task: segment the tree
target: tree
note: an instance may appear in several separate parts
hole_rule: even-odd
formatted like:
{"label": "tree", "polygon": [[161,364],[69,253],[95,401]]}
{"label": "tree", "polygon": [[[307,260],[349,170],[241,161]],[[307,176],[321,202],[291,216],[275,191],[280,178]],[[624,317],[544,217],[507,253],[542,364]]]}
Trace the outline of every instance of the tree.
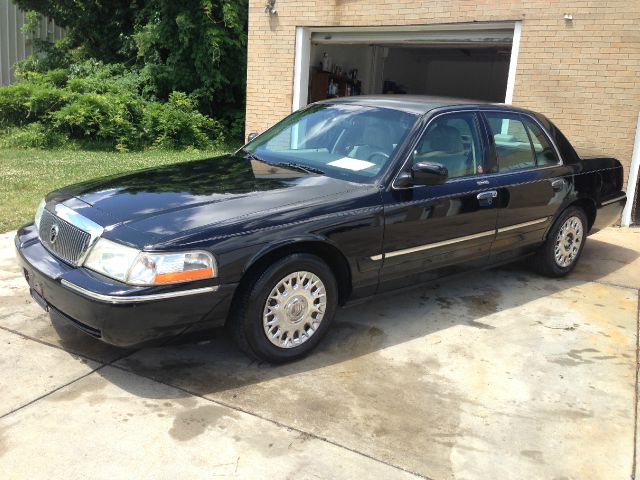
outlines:
{"label": "tree", "polygon": [[127,56],[123,48],[127,38],[130,38],[134,30],[134,23],[138,14],[147,2],[143,0],[141,2],[125,0],[110,0],[106,2],[93,0],[79,2],[75,0],[15,0],[16,4],[25,11],[32,10],[54,19],[57,25],[67,28],[70,45],[83,47],[88,56],[107,62],[114,62],[127,60]]}
{"label": "tree", "polygon": [[178,2],[167,0],[82,0],[15,0],[23,10],[33,10],[53,18],[57,24],[66,28],[68,32],[66,43],[69,47],[79,50],[80,55],[109,63],[118,62],[140,70],[147,80],[147,94],[165,101],[172,91],[181,91],[190,95],[197,103],[201,112],[215,116],[221,116],[231,110],[241,110],[244,102],[246,73],[247,0],[185,0]]}

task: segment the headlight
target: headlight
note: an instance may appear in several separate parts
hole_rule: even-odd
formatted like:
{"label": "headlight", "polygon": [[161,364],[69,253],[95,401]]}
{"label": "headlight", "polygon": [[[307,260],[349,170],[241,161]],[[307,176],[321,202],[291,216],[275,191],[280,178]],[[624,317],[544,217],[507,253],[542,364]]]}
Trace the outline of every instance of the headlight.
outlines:
{"label": "headlight", "polygon": [[100,237],[84,264],[86,267],[110,277],[132,285],[153,285],[177,283],[209,278],[217,276],[216,265],[213,256],[207,252],[200,251],[173,253],[162,253],[142,252],[136,249],[119,244]]}
{"label": "headlight", "polygon": [[35,215],[34,222],[35,225],[39,232],[41,220],[45,206],[46,203],[44,198],[39,204],[36,211]]}
{"label": "headlight", "polygon": [[128,272],[139,254],[139,250],[119,244],[103,238],[100,238],[90,252],[84,263],[84,266],[110,277],[123,282],[126,282]]}
{"label": "headlight", "polygon": [[130,271],[127,281],[132,284],[139,285],[147,285],[176,283],[216,277],[216,267],[212,256],[205,252],[165,253],[161,254],[141,252]]}

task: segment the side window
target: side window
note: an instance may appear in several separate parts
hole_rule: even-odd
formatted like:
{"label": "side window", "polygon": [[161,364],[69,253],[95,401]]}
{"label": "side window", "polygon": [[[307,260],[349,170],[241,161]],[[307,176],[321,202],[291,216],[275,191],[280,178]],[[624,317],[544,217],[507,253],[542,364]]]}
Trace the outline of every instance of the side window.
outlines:
{"label": "side window", "polygon": [[536,166],[535,156],[525,126],[517,115],[505,113],[485,113],[494,141],[497,157],[498,169],[502,172],[532,168]]}
{"label": "side window", "polygon": [[461,177],[483,173],[483,162],[476,113],[457,113],[443,115],[437,118],[431,123],[418,144],[413,154],[412,163],[429,162],[442,164],[447,168],[449,178]]}
{"label": "side window", "polygon": [[524,122],[528,130],[535,153],[538,166],[557,165],[559,161],[555,150],[544,132],[537,123],[527,118],[524,118]]}

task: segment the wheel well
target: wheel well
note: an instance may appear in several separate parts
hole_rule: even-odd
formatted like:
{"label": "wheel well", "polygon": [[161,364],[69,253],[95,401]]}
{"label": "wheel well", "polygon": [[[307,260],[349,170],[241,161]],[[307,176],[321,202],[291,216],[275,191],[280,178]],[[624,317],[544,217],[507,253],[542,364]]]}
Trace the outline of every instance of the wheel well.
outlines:
{"label": "wheel well", "polygon": [[268,252],[254,261],[244,273],[237,290],[240,291],[248,283],[255,273],[262,271],[278,260],[293,253],[307,253],[315,255],[322,259],[329,267],[332,271],[336,279],[338,286],[338,292],[339,296],[338,301],[340,305],[345,303],[351,292],[351,274],[348,262],[340,250],[329,244],[321,242],[311,241],[304,241],[282,246]]}
{"label": "wheel well", "polygon": [[583,198],[576,201],[570,204],[567,208],[573,206],[579,207],[583,209],[587,215],[588,225],[588,232],[593,225],[595,221],[596,215],[596,209],[595,202],[592,200]]}

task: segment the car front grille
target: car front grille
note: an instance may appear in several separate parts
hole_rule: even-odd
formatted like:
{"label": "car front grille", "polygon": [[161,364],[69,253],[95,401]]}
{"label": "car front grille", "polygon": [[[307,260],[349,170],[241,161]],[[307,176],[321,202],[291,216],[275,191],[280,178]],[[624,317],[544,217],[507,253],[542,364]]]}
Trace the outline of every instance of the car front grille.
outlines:
{"label": "car front grille", "polygon": [[45,209],[40,222],[39,237],[42,244],[53,254],[70,264],[77,265],[89,246],[91,241],[91,234],[58,217]]}

